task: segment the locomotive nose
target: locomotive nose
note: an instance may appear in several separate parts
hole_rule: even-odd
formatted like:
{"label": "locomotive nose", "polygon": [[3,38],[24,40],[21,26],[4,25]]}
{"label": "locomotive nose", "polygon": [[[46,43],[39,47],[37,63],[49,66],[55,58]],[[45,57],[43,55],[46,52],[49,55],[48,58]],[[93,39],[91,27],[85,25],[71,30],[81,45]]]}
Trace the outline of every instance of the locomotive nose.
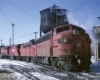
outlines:
{"label": "locomotive nose", "polygon": [[77,37],[73,39],[73,52],[77,54],[79,54],[83,53],[83,48],[84,50],[83,46],[83,42],[82,44],[83,40],[79,37]]}

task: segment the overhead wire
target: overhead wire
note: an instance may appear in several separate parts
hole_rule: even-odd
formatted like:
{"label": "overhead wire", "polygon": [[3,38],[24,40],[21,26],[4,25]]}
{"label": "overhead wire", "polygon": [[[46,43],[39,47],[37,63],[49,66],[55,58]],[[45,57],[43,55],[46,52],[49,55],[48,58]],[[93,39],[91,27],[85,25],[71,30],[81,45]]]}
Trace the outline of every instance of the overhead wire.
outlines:
{"label": "overhead wire", "polygon": [[78,6],[82,4],[85,0],[79,0],[81,1],[77,3],[72,9],[72,10],[76,10],[74,9],[78,8]]}
{"label": "overhead wire", "polygon": [[73,11],[76,15],[78,11],[90,1],[91,0],[83,0],[76,6],[77,7],[73,9]]}
{"label": "overhead wire", "polygon": [[[13,22],[10,19],[9,17],[7,17],[7,15],[3,12],[3,10],[0,8],[0,11],[4,16],[6,19],[11,25]],[[23,34],[22,31],[20,31],[20,29],[17,28],[16,26],[14,29],[21,35]],[[19,38],[21,38],[21,36]],[[16,28],[16,29],[15,28]],[[21,33],[21,34],[20,33]],[[28,34],[29,35],[29,34]],[[25,35],[24,36],[25,36]],[[23,36],[22,37],[23,37]],[[17,38],[18,38],[18,37]]]}
{"label": "overhead wire", "polygon": [[15,28],[19,33],[24,34],[26,33],[23,33],[18,27],[17,28],[15,24]]}
{"label": "overhead wire", "polygon": [[0,7],[0,11],[4,16],[11,25],[11,23],[12,22],[3,11]]}
{"label": "overhead wire", "polygon": [[23,35],[24,36],[15,37],[15,39],[24,38],[22,37],[27,37],[33,34],[34,33],[29,33],[31,34]]}
{"label": "overhead wire", "polygon": [[85,0],[83,1],[72,11],[75,12],[79,11],[82,7],[83,6],[84,6],[91,0]]}
{"label": "overhead wire", "polygon": [[19,7],[7,0],[4,0],[7,2],[11,5],[23,12],[28,15],[36,19],[36,20],[40,20],[38,18],[32,15]]}
{"label": "overhead wire", "polygon": [[[28,15],[38,20],[40,20],[38,18],[34,16],[22,9],[11,2],[9,0],[5,0],[6,2],[18,9]],[[20,31],[21,30],[15,27],[17,30],[21,32],[19,33],[23,33]]]}

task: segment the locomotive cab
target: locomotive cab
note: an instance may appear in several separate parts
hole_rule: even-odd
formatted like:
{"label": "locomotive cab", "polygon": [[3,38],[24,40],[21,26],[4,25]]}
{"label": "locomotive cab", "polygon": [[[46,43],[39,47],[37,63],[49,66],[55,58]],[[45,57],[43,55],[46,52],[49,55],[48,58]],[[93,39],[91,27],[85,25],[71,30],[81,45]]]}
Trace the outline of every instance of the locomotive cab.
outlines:
{"label": "locomotive cab", "polygon": [[[67,70],[70,69],[77,67],[81,69],[83,69],[83,68],[87,70],[90,68],[90,64],[91,52],[90,46],[91,42],[91,40],[88,34],[84,32],[86,31],[85,30],[77,26],[73,25],[62,25],[62,26],[55,28],[54,32],[53,34],[55,33],[57,35],[53,35],[53,49],[53,56],[58,56],[58,59],[61,63],[64,68],[65,66],[65,70],[67,67]],[[68,66],[66,66],[62,64],[66,64],[63,62],[68,62],[67,65]]]}

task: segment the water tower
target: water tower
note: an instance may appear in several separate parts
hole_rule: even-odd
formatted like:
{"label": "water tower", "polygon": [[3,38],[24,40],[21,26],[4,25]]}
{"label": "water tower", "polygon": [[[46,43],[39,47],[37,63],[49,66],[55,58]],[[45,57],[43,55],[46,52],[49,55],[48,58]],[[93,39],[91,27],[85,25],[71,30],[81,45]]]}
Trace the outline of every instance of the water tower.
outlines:
{"label": "water tower", "polygon": [[42,31],[44,34],[45,34],[51,30],[52,29],[59,26],[60,25],[69,24],[68,20],[67,15],[69,11],[65,9],[63,9],[58,6],[57,6],[54,4],[55,5],[41,11],[40,12],[41,21],[40,24],[40,38],[41,36]]}

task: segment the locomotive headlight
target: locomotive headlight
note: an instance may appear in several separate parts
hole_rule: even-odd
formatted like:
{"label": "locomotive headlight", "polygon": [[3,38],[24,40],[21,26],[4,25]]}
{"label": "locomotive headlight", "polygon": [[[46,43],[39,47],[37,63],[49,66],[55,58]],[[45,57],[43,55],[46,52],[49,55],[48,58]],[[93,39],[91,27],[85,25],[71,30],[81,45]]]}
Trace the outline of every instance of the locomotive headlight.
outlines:
{"label": "locomotive headlight", "polygon": [[79,35],[80,34],[78,30],[75,30],[73,31],[74,35]]}
{"label": "locomotive headlight", "polygon": [[68,39],[66,38],[60,38],[59,40],[58,38],[58,43],[67,43],[68,41]]}
{"label": "locomotive headlight", "polygon": [[77,30],[75,30],[75,34],[78,35],[79,35],[79,31]]}

